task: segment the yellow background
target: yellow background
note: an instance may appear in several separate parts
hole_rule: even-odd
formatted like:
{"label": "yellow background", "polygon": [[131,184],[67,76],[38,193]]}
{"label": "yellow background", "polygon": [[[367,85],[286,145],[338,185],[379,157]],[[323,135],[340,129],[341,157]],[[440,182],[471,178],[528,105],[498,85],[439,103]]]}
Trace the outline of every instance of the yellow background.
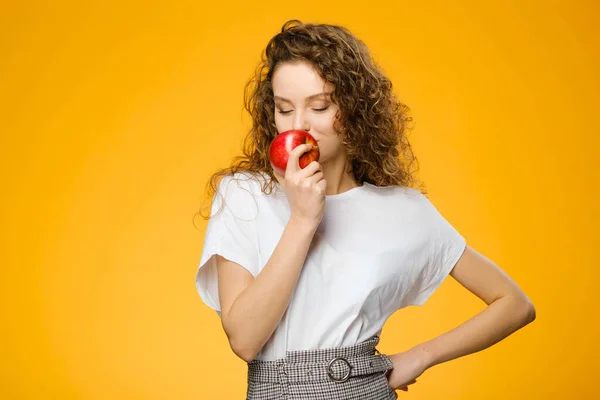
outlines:
{"label": "yellow background", "polygon": [[[288,18],[345,25],[367,43],[394,82],[397,95],[410,106],[416,124],[411,136],[432,201],[472,246],[500,265],[529,295],[537,307],[537,321],[485,351],[433,367],[399,397],[417,399],[598,399],[598,259],[598,117],[600,85],[598,6],[594,1],[502,2],[391,1],[386,4],[342,1],[304,2],[115,2],[40,2],[6,3],[0,13],[0,45],[2,213],[2,361],[0,399],[242,399],[246,388],[246,365],[230,351],[216,313],[202,303],[193,285],[206,221],[191,219],[202,202],[206,178],[238,153],[248,120],[242,114],[242,87],[253,71],[264,45]],[[379,351],[396,353],[450,329],[482,309],[484,304],[449,278],[424,306],[407,308],[394,314],[385,326]]]}

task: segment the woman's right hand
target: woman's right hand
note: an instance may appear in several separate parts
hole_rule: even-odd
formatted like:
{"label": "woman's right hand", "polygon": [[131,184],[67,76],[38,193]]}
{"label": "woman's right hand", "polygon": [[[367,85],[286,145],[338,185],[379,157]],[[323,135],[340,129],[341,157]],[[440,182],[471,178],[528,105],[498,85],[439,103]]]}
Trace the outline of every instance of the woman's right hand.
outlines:
{"label": "woman's right hand", "polygon": [[303,144],[296,147],[290,152],[286,168],[285,177],[274,173],[277,179],[284,190],[291,210],[291,218],[293,218],[307,223],[312,227],[316,228],[322,219],[325,206],[326,182],[323,174],[321,165],[316,161],[312,162],[303,169],[299,165],[299,160],[300,156],[312,148],[312,144]]}

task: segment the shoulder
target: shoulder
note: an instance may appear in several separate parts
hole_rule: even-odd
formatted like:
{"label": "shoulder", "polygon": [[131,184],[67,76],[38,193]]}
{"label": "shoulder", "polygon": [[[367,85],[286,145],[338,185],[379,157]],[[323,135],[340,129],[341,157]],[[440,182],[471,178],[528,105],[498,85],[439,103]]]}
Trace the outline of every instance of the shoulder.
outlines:
{"label": "shoulder", "polygon": [[436,208],[427,196],[420,191],[411,187],[394,185],[388,186],[377,186],[371,185],[376,196],[377,200],[375,205],[383,212],[398,215],[405,221],[410,221],[415,223],[426,224],[434,220],[440,216]]}
{"label": "shoulder", "polygon": [[225,207],[237,213],[251,213],[254,217],[267,197],[263,191],[263,186],[266,182],[267,176],[261,173],[257,173],[245,171],[230,174],[222,177],[217,186],[217,189],[213,197],[213,201],[216,207],[220,207],[224,201]]}
{"label": "shoulder", "polygon": [[215,193],[212,200],[211,217],[229,218],[233,217],[237,220],[252,220],[256,215],[256,196],[261,194],[260,184],[254,180],[252,174],[245,172],[238,172],[221,177],[217,184]]}
{"label": "shoulder", "polygon": [[397,205],[401,203],[405,205],[421,206],[429,201],[426,196],[419,191],[410,187],[394,185],[386,186],[377,186],[372,184],[364,183],[371,188],[378,198],[385,199]]}
{"label": "shoulder", "polygon": [[233,174],[227,175],[222,178],[218,185],[218,192],[219,192],[227,197],[234,196],[240,196],[242,191],[247,193],[249,195],[256,196],[262,193],[261,189],[264,181],[266,179],[262,174],[245,171],[240,171]]}

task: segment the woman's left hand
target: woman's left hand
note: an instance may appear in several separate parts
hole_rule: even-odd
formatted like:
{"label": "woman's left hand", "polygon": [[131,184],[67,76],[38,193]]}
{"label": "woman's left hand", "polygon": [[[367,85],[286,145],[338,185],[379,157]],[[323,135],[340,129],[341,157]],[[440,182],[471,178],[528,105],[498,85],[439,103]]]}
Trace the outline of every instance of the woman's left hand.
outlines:
{"label": "woman's left hand", "polygon": [[393,369],[389,370],[387,376],[389,385],[395,390],[399,389],[406,391],[408,390],[408,385],[415,383],[417,378],[427,369],[426,362],[422,353],[414,350],[409,350],[404,352],[393,354],[388,356],[393,363]]}

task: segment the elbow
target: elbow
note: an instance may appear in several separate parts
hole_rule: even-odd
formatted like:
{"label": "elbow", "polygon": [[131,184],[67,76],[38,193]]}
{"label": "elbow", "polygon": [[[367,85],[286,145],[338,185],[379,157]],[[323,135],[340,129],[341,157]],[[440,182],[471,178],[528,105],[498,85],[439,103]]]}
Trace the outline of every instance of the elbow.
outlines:
{"label": "elbow", "polygon": [[528,302],[527,311],[528,318],[527,319],[527,323],[529,323],[533,322],[536,318],[536,311],[535,307],[531,301]]}
{"label": "elbow", "polygon": [[519,301],[518,304],[519,315],[521,315],[523,326],[528,324],[532,322],[536,319],[536,310],[534,305],[528,297],[523,295]]}
{"label": "elbow", "polygon": [[230,339],[229,341],[231,349],[236,355],[247,363],[253,360],[256,356],[258,352],[251,346],[245,343],[240,343],[234,340]]}
{"label": "elbow", "polygon": [[253,346],[248,335],[240,334],[240,329],[236,329],[235,324],[233,324],[226,314],[222,316],[222,325],[228,340],[231,349],[236,356],[248,363],[254,359],[258,353],[256,346]]}

